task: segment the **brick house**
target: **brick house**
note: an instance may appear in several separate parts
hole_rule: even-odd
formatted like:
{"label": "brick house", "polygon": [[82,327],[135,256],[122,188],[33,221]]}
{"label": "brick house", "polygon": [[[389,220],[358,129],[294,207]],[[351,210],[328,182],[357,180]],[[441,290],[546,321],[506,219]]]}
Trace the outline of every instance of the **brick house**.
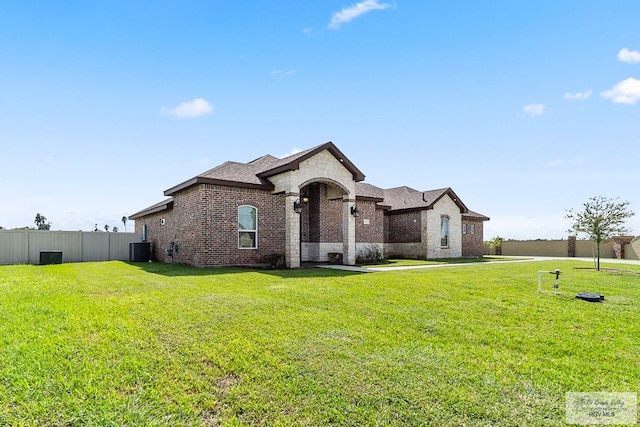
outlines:
{"label": "brick house", "polygon": [[247,163],[227,162],[164,191],[167,199],[130,216],[136,223],[136,232],[141,233],[152,245],[154,259],[200,266],[247,265],[263,263],[266,258],[282,255],[288,268],[297,268],[304,261],[325,262],[333,254],[341,254],[344,264],[355,264],[358,253],[374,246],[386,255],[397,257],[432,258],[474,257],[482,255],[483,225],[490,218],[468,210],[451,188],[423,192],[406,187],[383,189],[364,182],[364,175],[333,143],[329,142],[281,159],[267,155]]}

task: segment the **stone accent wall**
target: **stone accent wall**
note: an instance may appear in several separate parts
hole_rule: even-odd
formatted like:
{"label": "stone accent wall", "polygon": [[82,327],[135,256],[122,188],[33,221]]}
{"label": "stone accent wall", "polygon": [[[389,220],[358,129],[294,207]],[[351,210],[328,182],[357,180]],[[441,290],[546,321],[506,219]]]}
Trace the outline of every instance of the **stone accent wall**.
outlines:
{"label": "stone accent wall", "polygon": [[388,236],[386,241],[389,243],[420,243],[422,240],[422,211],[408,211],[410,212],[389,213],[387,216],[388,220]]}
{"label": "stone accent wall", "polygon": [[466,225],[466,233],[463,232],[462,237],[462,257],[481,257],[484,251],[483,232],[483,221],[479,220],[467,219],[463,217],[462,222],[463,231]]}
{"label": "stone accent wall", "polygon": [[614,255],[616,259],[625,259],[625,246],[631,243],[634,238],[633,236],[617,236],[613,238],[613,249]]}
{"label": "stone accent wall", "polygon": [[399,258],[422,259],[427,259],[427,250],[428,248],[426,243],[385,243],[384,247],[384,251],[385,255],[389,258]]}
{"label": "stone accent wall", "polygon": [[[448,195],[434,203],[433,209],[422,211],[423,217],[423,232],[422,241],[428,243],[428,251],[427,258],[458,258],[462,256],[462,215],[459,208]],[[440,247],[441,240],[440,236],[441,230],[441,219],[443,215],[449,216],[449,243],[447,247]]]}
{"label": "stone accent wall", "polygon": [[[445,258],[458,258],[463,256],[462,221],[462,215],[459,208],[448,195],[436,202],[432,209],[387,214],[383,220],[386,232],[385,252],[388,257],[396,257],[426,259]],[[449,218],[449,245],[445,247],[440,247],[441,218],[444,214]],[[469,249],[470,253],[479,253],[479,255],[467,255],[471,256],[481,256],[483,251],[482,240],[482,221],[476,226],[477,242]]]}
{"label": "stone accent wall", "polygon": [[[321,219],[320,238],[321,242],[331,242],[340,237],[342,244],[343,259],[346,264],[355,264],[355,235],[354,231],[355,223],[353,217],[344,214],[355,197],[355,182],[352,175],[339,160],[334,157],[327,149],[300,163],[298,169],[285,172],[268,178],[274,186],[274,193],[283,193],[287,196],[286,207],[286,241],[287,267],[296,268],[300,266],[300,221],[305,219],[299,215],[294,213],[290,205],[300,194],[301,190],[313,183],[330,183],[340,191],[333,189],[329,186],[324,186],[328,194],[334,192],[338,198],[329,202],[324,206],[319,206],[320,212],[320,218],[329,218],[335,210],[340,209],[339,220],[324,230],[325,221]],[[310,239],[312,226],[310,222],[306,239]],[[339,233],[334,225],[341,229]],[[303,234],[305,229],[303,224]]]}

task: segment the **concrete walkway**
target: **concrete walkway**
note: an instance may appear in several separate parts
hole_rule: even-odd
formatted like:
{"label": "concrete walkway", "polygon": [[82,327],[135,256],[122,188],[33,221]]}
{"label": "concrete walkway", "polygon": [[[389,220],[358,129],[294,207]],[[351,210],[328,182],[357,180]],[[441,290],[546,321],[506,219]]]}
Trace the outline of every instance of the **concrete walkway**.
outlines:
{"label": "concrete walkway", "polygon": [[[354,266],[327,264],[318,265],[317,267],[365,273],[419,269],[472,266],[492,264],[534,262],[560,260],[563,261],[581,261],[593,264],[594,260],[590,258],[558,257],[515,257],[503,256],[500,258],[513,258],[513,260],[485,262],[449,263],[408,266],[373,267],[367,268]],[[601,258],[600,262],[603,268],[607,264],[623,264],[640,265],[640,260],[623,260],[607,258]]]}

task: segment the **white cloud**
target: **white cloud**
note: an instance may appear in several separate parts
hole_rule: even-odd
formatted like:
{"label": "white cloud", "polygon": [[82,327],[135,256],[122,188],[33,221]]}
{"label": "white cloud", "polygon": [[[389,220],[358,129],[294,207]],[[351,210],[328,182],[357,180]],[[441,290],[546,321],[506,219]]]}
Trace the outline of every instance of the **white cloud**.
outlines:
{"label": "white cloud", "polygon": [[565,93],[564,98],[571,101],[580,100],[586,100],[590,98],[592,94],[592,90],[588,90],[583,92],[569,93],[570,92]]}
{"label": "white cloud", "polygon": [[630,63],[640,63],[640,51],[632,51],[627,48],[622,48],[619,52],[617,57],[619,61]]}
{"label": "white cloud", "polygon": [[181,104],[174,108],[170,109],[163,109],[163,111],[173,116],[180,118],[188,118],[201,116],[213,113],[213,105],[206,100],[202,98],[196,98],[195,100],[182,102]]}
{"label": "white cloud", "polygon": [[601,96],[605,98],[610,99],[615,103],[622,104],[636,104],[640,99],[640,80],[633,78],[628,78],[616,84],[612,89],[602,92]]}
{"label": "white cloud", "polygon": [[274,70],[270,72],[270,75],[273,76],[288,76],[292,75],[296,73],[296,70],[292,69],[292,70],[285,71],[281,70]]}
{"label": "white cloud", "polygon": [[585,163],[585,159],[582,157],[577,157],[569,160],[558,158],[552,159],[546,162],[546,166],[549,168],[558,168],[563,167],[568,165],[571,166],[577,166],[581,165]]}
{"label": "white cloud", "polygon": [[534,116],[538,116],[543,114],[546,108],[547,107],[543,104],[530,104],[528,105],[524,105],[523,110],[527,115]]}
{"label": "white cloud", "polygon": [[350,22],[354,19],[364,14],[373,10],[383,10],[391,6],[385,3],[381,3],[377,0],[365,0],[343,9],[333,15],[327,28],[335,30],[339,28],[342,24]]}

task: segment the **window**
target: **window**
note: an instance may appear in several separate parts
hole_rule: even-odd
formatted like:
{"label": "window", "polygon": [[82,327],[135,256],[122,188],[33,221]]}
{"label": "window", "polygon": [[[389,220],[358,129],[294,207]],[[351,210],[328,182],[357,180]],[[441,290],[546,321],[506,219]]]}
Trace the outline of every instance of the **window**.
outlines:
{"label": "window", "polygon": [[465,236],[467,233],[467,224],[463,224],[462,227],[462,232]]}
{"label": "window", "polygon": [[238,247],[241,248],[253,249],[257,248],[257,209],[252,206],[238,206]]}
{"label": "window", "polygon": [[445,216],[444,216],[442,217],[441,218],[441,247],[448,247],[449,245],[449,217]]}
{"label": "window", "polygon": [[470,224],[470,232],[471,234],[475,234],[475,224]]}

